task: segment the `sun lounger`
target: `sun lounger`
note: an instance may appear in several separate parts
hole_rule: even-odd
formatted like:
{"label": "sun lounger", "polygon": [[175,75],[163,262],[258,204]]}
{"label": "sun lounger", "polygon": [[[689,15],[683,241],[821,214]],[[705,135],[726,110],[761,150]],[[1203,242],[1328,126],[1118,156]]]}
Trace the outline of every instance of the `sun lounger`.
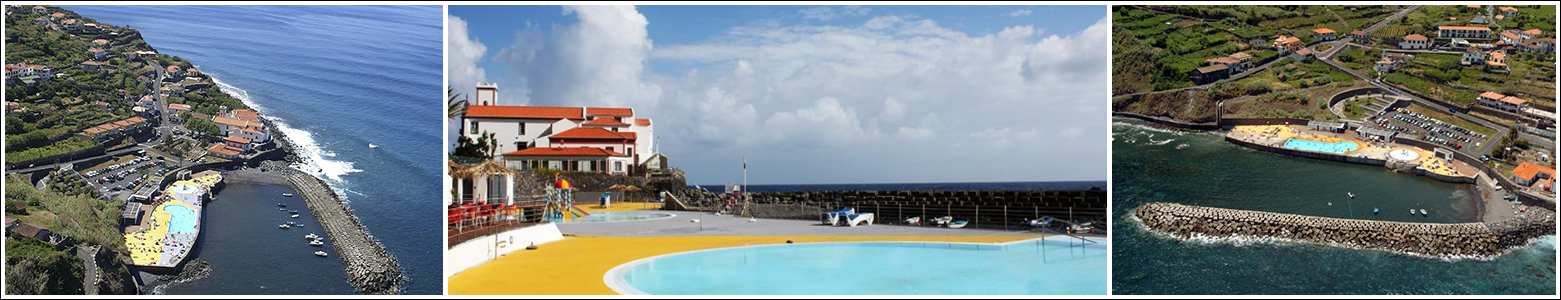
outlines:
{"label": "sun lounger", "polygon": [[834,226],[838,226],[840,223],[841,217],[845,215],[854,214],[855,212],[854,208],[848,208],[844,208],[839,211],[827,212],[821,214],[821,219],[822,223],[827,225]]}
{"label": "sun lounger", "polygon": [[860,224],[864,223],[871,226],[874,221],[875,215],[872,213],[861,213],[859,214],[852,214],[844,215],[846,223],[851,227],[855,227]]}

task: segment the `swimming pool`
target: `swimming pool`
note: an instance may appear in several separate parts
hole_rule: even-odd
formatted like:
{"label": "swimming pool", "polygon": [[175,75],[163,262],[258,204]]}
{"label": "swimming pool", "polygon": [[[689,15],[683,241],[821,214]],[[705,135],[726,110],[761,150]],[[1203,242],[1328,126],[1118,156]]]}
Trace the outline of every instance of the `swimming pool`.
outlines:
{"label": "swimming pool", "polygon": [[1350,142],[1327,143],[1296,139],[1290,139],[1282,146],[1286,148],[1335,153],[1343,153],[1356,150],[1360,147],[1356,143]]}
{"label": "swimming pool", "polygon": [[598,213],[593,213],[588,216],[577,219],[566,220],[565,223],[599,223],[618,222],[641,221],[667,219],[677,216],[671,213],[653,212],[600,212]]}
{"label": "swimming pool", "polygon": [[170,204],[163,206],[163,210],[170,214],[168,232],[173,233],[179,233],[188,234],[194,232],[194,225],[196,218],[194,210],[186,206],[179,204]]}
{"label": "swimming pool", "polygon": [[678,253],[638,260],[614,268],[603,276],[608,286],[623,294],[689,295],[694,294],[723,295],[880,295],[903,294],[942,295],[971,294],[1006,295],[1106,295],[1106,248],[1104,244],[1086,244],[1053,238],[1048,240],[1029,240],[1006,245],[932,242],[842,242],[787,244],[726,248]]}

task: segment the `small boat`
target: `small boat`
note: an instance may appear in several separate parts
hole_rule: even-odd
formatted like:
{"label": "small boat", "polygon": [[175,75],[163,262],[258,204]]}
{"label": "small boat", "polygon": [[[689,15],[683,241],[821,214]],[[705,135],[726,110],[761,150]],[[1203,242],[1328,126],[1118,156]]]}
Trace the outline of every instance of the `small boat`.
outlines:
{"label": "small boat", "polygon": [[291,227],[287,224],[280,224],[282,225],[278,225],[278,228],[283,229],[287,229]]}
{"label": "small boat", "polygon": [[322,257],[325,257],[329,255],[326,252],[322,251],[316,251],[315,250],[314,255]]}
{"label": "small boat", "polygon": [[1377,208],[1373,208],[1373,214],[1377,214],[1379,211],[1379,209]]}
{"label": "small boat", "polygon": [[[283,193],[282,195],[285,197],[291,197],[294,195],[291,193]],[[284,205],[285,207],[285,204]]]}
{"label": "small boat", "polygon": [[297,214],[294,214],[290,215],[290,218],[297,218],[300,216]]}
{"label": "small boat", "polygon": [[1351,198],[1355,198],[1355,197],[1352,192],[1347,192],[1348,196]]}
{"label": "small boat", "polygon": [[1328,202],[1328,206],[1332,206],[1332,203],[1330,202]]}
{"label": "small boat", "polygon": [[1428,216],[1428,214],[1426,210],[1424,209],[1420,209],[1420,211],[1421,215]]}
{"label": "small boat", "polygon": [[368,146],[370,148],[377,148],[380,146],[374,145],[376,144],[369,143]]}
{"label": "small boat", "polygon": [[311,232],[311,233],[305,236],[303,236],[307,239],[317,239],[319,238],[316,234]]}
{"label": "small boat", "polygon": [[1410,215],[1415,215],[1416,213],[1414,209],[1409,209],[1409,212],[1412,214]]}
{"label": "small boat", "polygon": [[1180,144],[1174,149],[1181,150],[1188,148],[1190,146],[1187,144]]}
{"label": "small boat", "polygon": [[960,228],[965,227],[968,223],[969,222],[962,220],[958,220],[960,221],[953,221],[948,224],[948,228]]}
{"label": "small boat", "polygon": [[284,208],[279,207],[278,210],[281,211],[286,211],[286,209]]}
{"label": "small boat", "polygon": [[290,210],[289,213],[293,214],[297,214],[300,212],[297,210]]}
{"label": "small boat", "polygon": [[324,245],[323,241],[321,240],[315,239],[317,240],[311,240],[308,244],[312,246],[320,246]]}
{"label": "small boat", "polygon": [[[280,202],[276,204],[280,207],[285,207],[286,205],[286,203],[285,203]],[[283,194],[286,195],[290,195],[288,194]]]}
{"label": "small boat", "polygon": [[298,225],[293,221],[289,221],[285,223],[287,223],[287,225]]}

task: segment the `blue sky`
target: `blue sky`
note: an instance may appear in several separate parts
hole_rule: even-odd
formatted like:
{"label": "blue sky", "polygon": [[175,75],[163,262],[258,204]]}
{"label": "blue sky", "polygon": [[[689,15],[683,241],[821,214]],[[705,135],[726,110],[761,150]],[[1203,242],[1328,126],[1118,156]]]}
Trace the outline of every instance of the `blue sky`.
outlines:
{"label": "blue sky", "polygon": [[1109,24],[1104,6],[641,6],[637,7],[485,6],[449,6],[449,77],[457,92],[471,93],[474,82],[498,82],[501,105],[631,106],[641,116],[656,119],[661,150],[697,184],[737,181],[743,156],[748,156],[753,184],[1104,180],[1106,171],[1106,92]]}

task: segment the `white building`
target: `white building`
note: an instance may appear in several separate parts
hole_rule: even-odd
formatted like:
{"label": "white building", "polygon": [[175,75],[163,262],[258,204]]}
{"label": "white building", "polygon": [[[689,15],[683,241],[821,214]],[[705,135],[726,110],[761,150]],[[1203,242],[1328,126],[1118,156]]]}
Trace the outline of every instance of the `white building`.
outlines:
{"label": "white building", "polygon": [[[479,84],[475,104],[467,108],[461,125],[465,137],[475,140],[486,134],[493,134],[497,147],[496,153],[504,154],[506,160],[515,161],[520,159],[510,159],[511,153],[534,148],[597,148],[616,153],[627,159],[631,167],[645,164],[654,155],[654,126],[650,119],[637,117],[632,108],[515,106],[501,105],[490,105],[496,100],[497,86],[490,84]],[[618,156],[596,153],[590,156],[592,160],[604,163],[618,160]],[[587,168],[592,171],[614,172],[609,166],[601,168]],[[548,154],[538,151],[518,153],[517,155]]]}
{"label": "white building", "polygon": [[1527,100],[1515,97],[1488,91],[1480,95],[1477,99],[1477,103],[1486,106],[1495,108],[1514,113],[1520,113],[1523,108],[1527,107]]}
{"label": "white building", "polygon": [[1417,34],[1410,34],[1405,37],[1403,41],[1399,45],[1401,49],[1412,50],[1423,49],[1427,49],[1429,46],[1429,39],[1423,35]]}
{"label": "white building", "polygon": [[1438,29],[1438,34],[1440,38],[1474,38],[1483,39],[1490,38],[1491,34],[1491,28],[1479,26],[1440,26]]}
{"label": "white building", "polygon": [[1485,62],[1485,53],[1482,52],[1477,48],[1470,47],[1472,48],[1467,48],[1461,59],[1462,63],[1466,65],[1479,64]]}

